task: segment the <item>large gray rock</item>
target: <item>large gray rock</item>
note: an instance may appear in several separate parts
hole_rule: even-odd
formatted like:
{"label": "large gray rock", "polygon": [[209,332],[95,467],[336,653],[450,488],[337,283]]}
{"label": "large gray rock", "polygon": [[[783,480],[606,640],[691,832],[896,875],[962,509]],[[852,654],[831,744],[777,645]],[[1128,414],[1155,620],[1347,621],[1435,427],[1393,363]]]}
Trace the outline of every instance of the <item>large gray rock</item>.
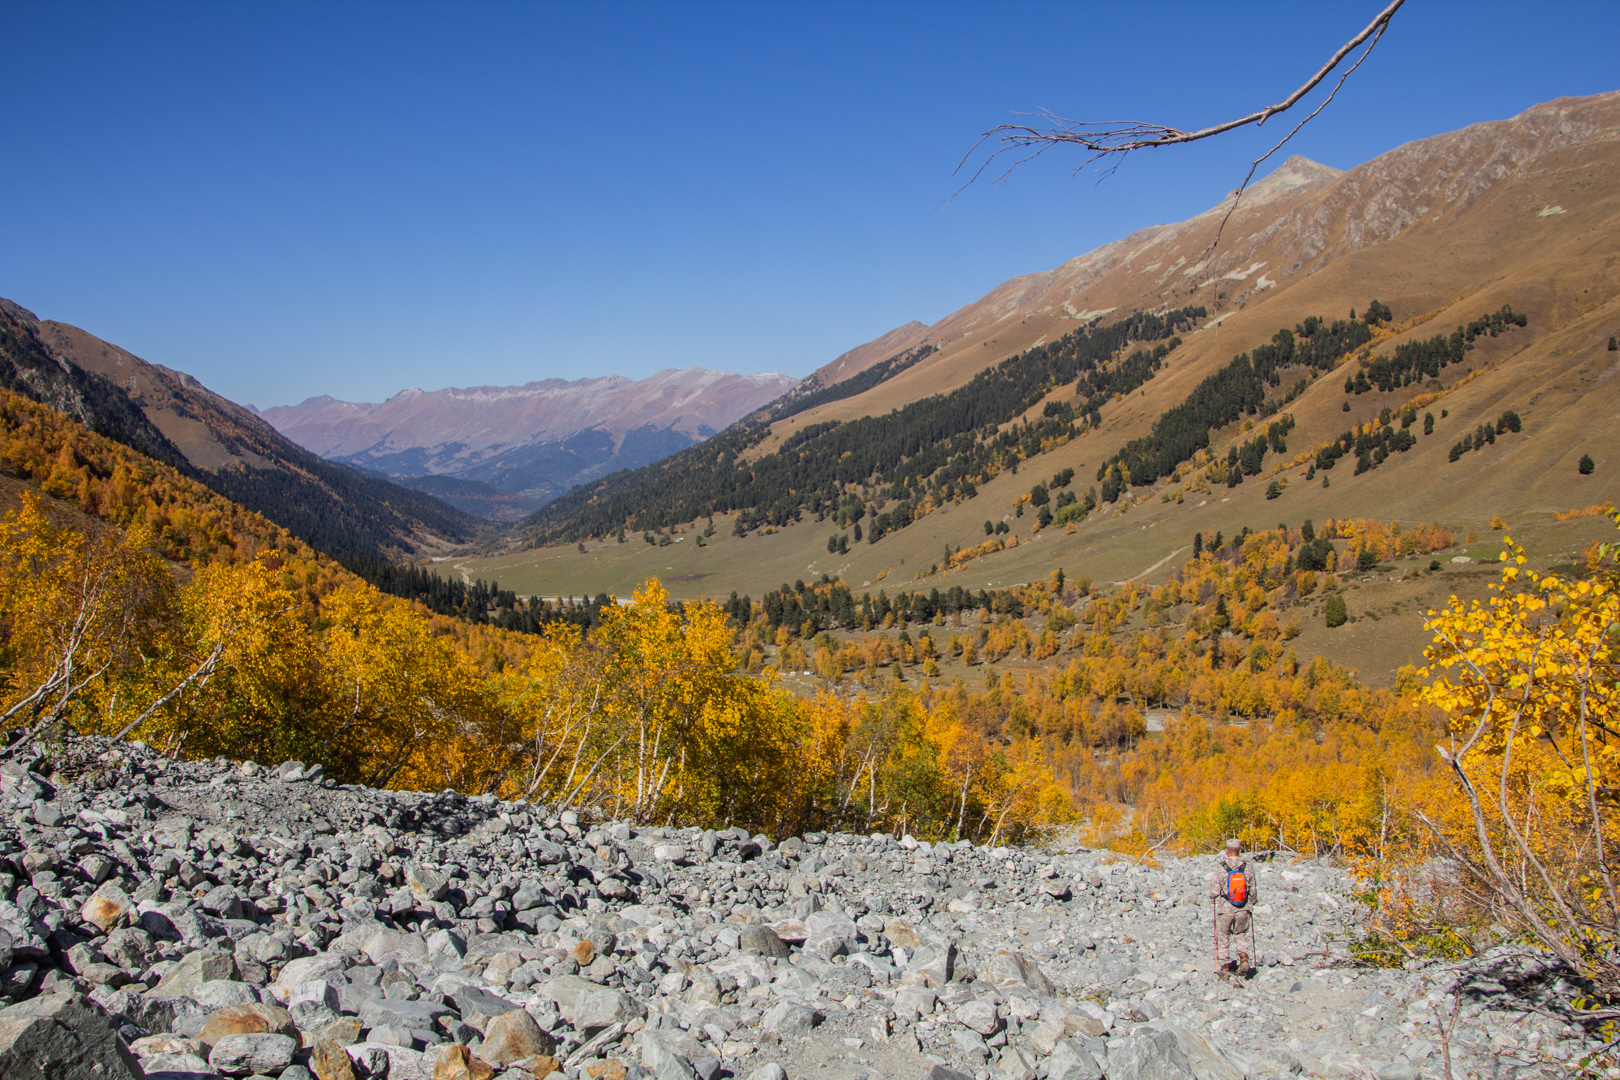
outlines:
{"label": "large gray rock", "polygon": [[[334,982],[342,981],[342,972],[348,963],[343,955],[332,951],[313,956],[296,959],[287,963],[276,980],[267,987],[270,995],[280,1002],[286,1002],[293,990],[307,982],[325,979]],[[341,947],[334,940],[333,947]]]}
{"label": "large gray rock", "polygon": [[233,980],[221,979],[202,982],[188,995],[207,1010],[212,1011],[230,1006],[241,1005],[259,1002],[260,998],[257,988],[247,983]]}
{"label": "large gray rock", "polygon": [[574,975],[564,975],[555,977],[534,988],[537,993],[555,1002],[564,1017],[571,1017],[575,1006],[581,996],[600,989],[599,985]]}
{"label": "large gray rock", "polygon": [[219,980],[232,980],[236,978],[237,970],[233,955],[222,950],[202,949],[187,953],[159,982],[149,993],[153,996],[161,997],[176,996],[190,996],[204,982]]}
{"label": "large gray rock", "polygon": [[224,921],[200,911],[188,908],[182,911],[173,910],[172,906],[166,913],[184,946],[193,949],[204,949],[212,947],[218,939],[229,937],[229,930]]}
{"label": "large gray rock", "polygon": [[1166,1021],[1153,1021],[1136,1027],[1129,1036],[1109,1040],[1107,1074],[1110,1080],[1243,1080],[1244,1069],[1225,1055],[1201,1035]]}
{"label": "large gray rock", "polygon": [[218,1075],[205,1058],[189,1052],[164,1052],[142,1057],[139,1063],[144,1070],[147,1080],[212,1080]]}
{"label": "large gray rock", "polygon": [[993,1035],[1000,1028],[1000,1021],[995,1004],[989,1000],[973,1000],[956,1007],[955,1014],[957,1021],[973,1031],[987,1038]]}
{"label": "large gray rock", "polygon": [[365,1002],[360,1011],[360,1019],[363,1027],[391,1026],[430,1031],[435,1030],[440,1017],[453,1015],[453,1010],[448,1006],[428,1000],[411,1001],[395,999],[379,999]]}
{"label": "large gray rock", "polygon": [[429,951],[427,941],[419,935],[395,929],[374,921],[361,921],[346,927],[344,933],[335,938],[330,946],[334,949],[352,949],[364,953],[371,964],[380,965],[392,960],[399,964],[421,964],[429,961]]}
{"label": "large gray rock", "polygon": [[240,919],[243,914],[243,907],[240,895],[230,885],[219,885],[207,893],[201,900],[201,905],[204,911],[224,919]]}
{"label": "large gray rock", "polygon": [[523,881],[511,898],[511,905],[514,911],[520,912],[543,907],[549,905],[551,899],[549,894],[538,880],[531,878]]}
{"label": "large gray rock", "polygon": [[1033,959],[1021,952],[1009,951],[1000,951],[988,958],[981,974],[986,981],[1001,989],[1012,989],[1023,988],[1032,990],[1043,997],[1056,996],[1057,988],[1044,974]]}
{"label": "large gray rock", "polygon": [[805,953],[826,960],[856,951],[858,931],[854,922],[849,916],[839,913],[823,911],[813,913],[805,919],[807,937],[803,948]]}
{"label": "large gray rock", "polygon": [[111,1019],[93,1003],[77,995],[44,995],[0,1009],[0,1077],[47,1080],[137,1080],[143,1075],[132,1054],[120,1043]]}
{"label": "large gray rock", "polygon": [[1047,1062],[1047,1080],[1101,1080],[1102,1070],[1093,1056],[1076,1048],[1070,1040],[1065,1040],[1056,1044]]}
{"label": "large gray rock", "polygon": [[1035,1062],[1033,1052],[1017,1047],[1007,1047],[1003,1052],[998,1063],[996,1075],[1000,1080],[1035,1080]]}
{"label": "large gray rock", "polygon": [[544,840],[530,842],[528,849],[531,856],[535,858],[543,865],[550,865],[568,862],[568,853],[566,848],[559,844]]}
{"label": "large gray rock", "polygon": [[146,1030],[155,1033],[171,1033],[188,1018],[206,1016],[206,1010],[189,996],[182,995],[170,996],[150,992],[144,995],[131,993],[118,1011],[133,1023]]}
{"label": "large gray rock", "polygon": [[939,990],[948,984],[955,971],[956,948],[953,941],[942,937],[925,937],[908,960],[906,970],[902,978],[902,984],[924,986]]}
{"label": "large gray rock", "polygon": [[641,1034],[641,1062],[644,1067],[656,1072],[665,1059],[672,1056],[689,1063],[703,1056],[704,1052],[702,1046],[696,1039],[682,1031],[660,1028],[644,1030]]}
{"label": "large gray rock", "polygon": [[577,1000],[574,1007],[573,1023],[575,1027],[584,1030],[604,1028],[616,1023],[626,1023],[645,1015],[645,1007],[633,997],[620,991],[609,989],[602,989],[582,994]]}
{"label": "large gray rock", "polygon": [[432,1048],[426,1053],[409,1048],[380,1043],[365,1042],[345,1047],[344,1052],[357,1065],[356,1074],[363,1077],[387,1077],[387,1080],[433,1080],[435,1063],[439,1049]]}
{"label": "large gray rock", "polygon": [[740,932],[740,948],[750,950],[772,958],[787,958],[791,953],[787,945],[771,927],[761,925],[751,924],[743,927]]}
{"label": "large gray rock", "polygon": [[33,919],[15,904],[0,898],[0,931],[10,939],[11,963],[41,961],[49,958],[49,950]]}
{"label": "large gray rock", "polygon": [[459,933],[446,929],[441,929],[432,934],[425,942],[428,958],[435,971],[442,972],[460,971],[464,968],[463,958],[467,950],[466,942]]}
{"label": "large gray rock", "polygon": [[100,951],[107,960],[126,970],[141,971],[150,966],[157,957],[158,953],[151,936],[139,928],[127,927],[113,931],[100,945]]}
{"label": "large gray rock", "polygon": [[420,903],[430,904],[444,899],[449,887],[449,882],[444,876],[432,869],[410,862],[405,869],[405,880],[415,899]]}
{"label": "large gray rock", "polygon": [[677,1056],[670,1055],[663,1058],[652,1073],[653,1080],[697,1080],[697,1074],[692,1064]]}
{"label": "large gray rock", "polygon": [[214,1046],[209,1056],[209,1064],[216,1070],[229,1076],[278,1073],[290,1064],[298,1045],[297,1039],[278,1033],[261,1032],[248,1034],[236,1034],[224,1036]]}
{"label": "large gray rock", "polygon": [[465,987],[456,991],[451,997],[463,1021],[482,1033],[489,1021],[521,1007],[486,990],[475,987]]}
{"label": "large gray rock", "polygon": [[818,1011],[809,1007],[789,1001],[783,1001],[765,1013],[761,1021],[761,1026],[764,1030],[780,1035],[791,1036],[806,1035],[822,1022],[824,1016]]}

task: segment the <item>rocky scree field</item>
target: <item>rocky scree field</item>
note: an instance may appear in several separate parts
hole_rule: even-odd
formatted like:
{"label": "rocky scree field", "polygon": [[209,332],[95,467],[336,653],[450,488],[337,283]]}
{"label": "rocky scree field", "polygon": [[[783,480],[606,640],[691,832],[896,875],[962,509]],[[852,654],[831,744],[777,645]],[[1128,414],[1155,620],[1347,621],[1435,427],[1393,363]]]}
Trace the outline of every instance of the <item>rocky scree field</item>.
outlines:
{"label": "rocky scree field", "polygon": [[883,835],[751,836],[743,829],[642,828],[483,797],[345,787],[298,763],[173,762],[143,747],[83,739],[55,749],[51,764],[15,746],[0,770],[0,1077],[309,1079],[794,1080],[1236,1080],[1301,1074],[1407,1080],[1422,1076],[1569,1076],[1600,1043],[1565,1010],[1576,989],[1546,962],[1502,948],[1459,967],[1411,962],[1404,971],[1356,966],[1342,952],[1362,916],[1343,870],[1287,855],[1257,861],[1255,976],[1225,981],[1213,975],[1209,856],[1140,867],[1107,852],[933,844]]}

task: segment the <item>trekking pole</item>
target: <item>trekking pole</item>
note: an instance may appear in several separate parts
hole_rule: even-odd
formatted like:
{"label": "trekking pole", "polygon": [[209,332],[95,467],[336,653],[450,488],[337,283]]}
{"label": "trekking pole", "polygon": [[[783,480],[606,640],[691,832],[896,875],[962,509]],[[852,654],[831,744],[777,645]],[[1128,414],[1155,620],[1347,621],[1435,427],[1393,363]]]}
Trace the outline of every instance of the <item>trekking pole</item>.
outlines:
{"label": "trekking pole", "polygon": [[1221,967],[1219,957],[1218,926],[1218,910],[1217,903],[1212,900],[1212,946],[1214,965],[1214,971],[1218,974]]}

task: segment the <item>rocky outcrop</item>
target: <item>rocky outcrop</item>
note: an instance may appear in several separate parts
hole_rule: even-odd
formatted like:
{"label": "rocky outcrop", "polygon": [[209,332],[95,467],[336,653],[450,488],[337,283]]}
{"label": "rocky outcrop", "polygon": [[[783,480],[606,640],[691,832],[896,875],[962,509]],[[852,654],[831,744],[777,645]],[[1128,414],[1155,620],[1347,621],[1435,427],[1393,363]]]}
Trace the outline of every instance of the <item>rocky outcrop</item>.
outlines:
{"label": "rocky outcrop", "polygon": [[[1555,1011],[1574,988],[1534,960],[1490,976],[1438,967],[1388,971],[1343,966],[1332,950],[1358,917],[1343,872],[1303,861],[1260,860],[1254,979],[1224,982],[1212,974],[1206,858],[1137,867],[1104,852],[938,845],[878,834],[773,838],[735,830],[643,828],[493,799],[344,787],[299,764],[175,763],[137,747],[107,748],[87,740],[48,765],[23,760],[0,769],[0,942],[9,949],[0,983],[0,1076],[117,1077],[211,1077],[622,1080],[956,1077],[982,1080],[1230,1080],[1311,1073],[1402,1080],[1439,1075],[1444,1047],[1458,1072],[1511,1061],[1518,1076],[1555,1075],[1588,1047],[1586,1031]],[[1533,1013],[1522,995],[1532,986],[1544,994]]]}

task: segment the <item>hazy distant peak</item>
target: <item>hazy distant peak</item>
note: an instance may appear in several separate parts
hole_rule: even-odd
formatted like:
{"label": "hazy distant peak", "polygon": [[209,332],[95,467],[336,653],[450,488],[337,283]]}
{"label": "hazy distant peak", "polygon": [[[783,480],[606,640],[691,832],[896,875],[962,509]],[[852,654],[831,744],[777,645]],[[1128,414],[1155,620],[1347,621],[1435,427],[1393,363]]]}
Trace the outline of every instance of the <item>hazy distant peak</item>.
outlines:
{"label": "hazy distant peak", "polygon": [[725,427],[794,388],[798,380],[777,373],[738,374],[696,366],[664,369],[639,380],[616,374],[569,380],[552,378],[517,386],[478,386],[404,390],[380,403],[349,403],[323,396],[292,406],[267,408],[262,415],[284,434],[316,453],[380,471],[411,476],[442,473],[488,480],[501,489],[551,498],[576,480],[614,466],[628,439],[630,459],[618,464],[631,467],[659,458]]}

